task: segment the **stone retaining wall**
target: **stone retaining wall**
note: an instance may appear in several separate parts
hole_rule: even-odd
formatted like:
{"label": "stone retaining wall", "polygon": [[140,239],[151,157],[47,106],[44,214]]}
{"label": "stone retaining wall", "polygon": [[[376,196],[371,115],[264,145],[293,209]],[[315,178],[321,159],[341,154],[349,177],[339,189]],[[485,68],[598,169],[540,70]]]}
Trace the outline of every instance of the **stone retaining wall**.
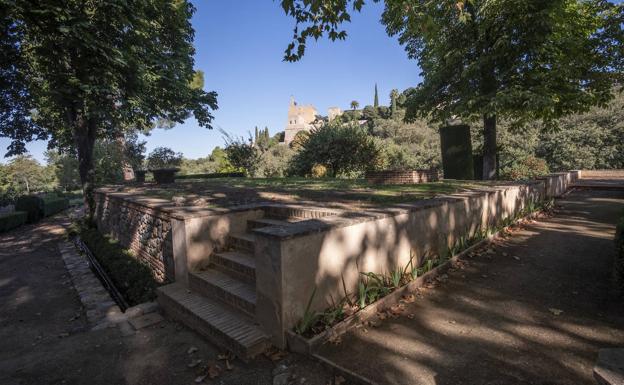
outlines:
{"label": "stone retaining wall", "polygon": [[581,178],[584,179],[624,179],[624,169],[612,169],[608,170],[581,170]]}
{"label": "stone retaining wall", "polygon": [[412,184],[432,182],[439,180],[439,170],[386,170],[384,171],[367,171],[365,175],[366,181],[373,184]]}
{"label": "stone retaining wall", "polygon": [[140,204],[100,193],[96,193],[96,212],[98,229],[103,233],[109,234],[124,247],[130,249],[137,258],[149,265],[156,279],[160,282],[174,281],[175,273],[173,254],[171,220],[167,214]]}

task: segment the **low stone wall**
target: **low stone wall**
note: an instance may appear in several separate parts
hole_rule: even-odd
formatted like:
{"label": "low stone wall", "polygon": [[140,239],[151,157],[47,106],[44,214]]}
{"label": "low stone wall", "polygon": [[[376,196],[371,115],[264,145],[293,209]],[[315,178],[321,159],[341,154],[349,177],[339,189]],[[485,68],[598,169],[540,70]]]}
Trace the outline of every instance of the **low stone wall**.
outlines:
{"label": "low stone wall", "polygon": [[377,184],[412,184],[432,182],[439,180],[439,170],[386,170],[384,171],[366,171],[365,178],[368,183]]}
{"label": "low stone wall", "polygon": [[167,214],[155,209],[127,200],[96,192],[96,217],[98,229],[103,233],[109,234],[125,248],[130,249],[137,258],[149,265],[156,279],[160,282],[173,281],[175,276],[175,267],[173,255],[172,227],[170,218]]}
{"label": "low stone wall", "polygon": [[275,344],[284,347],[284,331],[290,329],[303,317],[308,302],[313,294],[311,311],[321,311],[345,297],[345,289],[352,294],[356,293],[361,272],[372,272],[385,274],[399,267],[404,268],[412,258],[417,265],[429,256],[444,255],[461,238],[466,239],[483,229],[495,227],[505,219],[513,216],[532,202],[536,203],[546,199],[545,181],[535,181],[526,184],[501,186],[402,205],[398,207],[357,212],[346,212],[340,215],[309,220],[284,228],[262,228],[253,230],[256,235],[255,255],[256,261],[257,318],[265,330],[273,335]]}
{"label": "low stone wall", "polygon": [[612,169],[608,170],[584,170],[580,171],[582,179],[624,179],[624,169]]}
{"label": "low stone wall", "polygon": [[553,198],[558,197],[564,194],[571,185],[579,179],[581,175],[581,171],[575,170],[574,171],[566,172],[553,173],[536,179],[544,181],[545,185],[545,198]]}

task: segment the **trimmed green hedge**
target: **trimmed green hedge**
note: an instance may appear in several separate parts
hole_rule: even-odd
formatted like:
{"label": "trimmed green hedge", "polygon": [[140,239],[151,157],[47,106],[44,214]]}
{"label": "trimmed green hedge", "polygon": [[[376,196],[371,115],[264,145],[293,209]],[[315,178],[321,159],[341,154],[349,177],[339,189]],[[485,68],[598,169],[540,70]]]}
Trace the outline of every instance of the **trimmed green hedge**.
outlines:
{"label": "trimmed green hedge", "polygon": [[138,260],[127,250],[123,248],[115,241],[106,236],[103,236],[97,229],[81,227],[78,232],[81,238],[98,261],[113,283],[129,305],[132,306],[155,299],[155,291],[157,284],[153,276],[150,268],[145,264]]}
{"label": "trimmed green hedge", "polygon": [[15,207],[17,211],[22,211],[27,212],[27,223],[33,223],[37,222],[42,218],[55,214],[68,208],[69,206],[69,201],[67,198],[63,198],[53,195],[39,196],[29,195],[27,196],[21,196],[17,199]]}
{"label": "trimmed green hedge", "polygon": [[198,174],[176,175],[174,179],[208,179],[216,178],[239,177],[245,177],[245,172],[226,172],[224,173],[212,173]]}
{"label": "trimmed green hedge", "polygon": [[4,232],[20,226],[26,223],[28,213],[23,211],[15,211],[15,212],[4,214],[0,214],[0,232]]}
{"label": "trimmed green hedge", "polygon": [[42,212],[44,217],[50,216],[66,209],[69,207],[69,201],[67,198],[63,198],[50,196],[43,198]]}
{"label": "trimmed green hedge", "polygon": [[616,254],[614,264],[614,273],[617,284],[620,292],[624,294],[624,213],[623,213],[617,225],[616,230],[615,240],[616,248]]}

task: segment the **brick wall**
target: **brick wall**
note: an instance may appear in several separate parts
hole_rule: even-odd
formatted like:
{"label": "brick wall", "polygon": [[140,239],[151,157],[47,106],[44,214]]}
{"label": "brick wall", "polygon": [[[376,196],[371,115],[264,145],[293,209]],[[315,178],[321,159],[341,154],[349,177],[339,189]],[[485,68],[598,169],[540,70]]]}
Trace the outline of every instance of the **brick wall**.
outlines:
{"label": "brick wall", "polygon": [[171,221],[166,214],[139,204],[100,193],[96,193],[96,212],[98,229],[103,233],[110,234],[113,238],[118,240],[122,246],[131,250],[135,257],[149,265],[158,282],[173,281],[175,278],[172,240]]}
{"label": "brick wall", "polygon": [[411,184],[433,182],[439,180],[439,171],[434,169],[435,170],[416,170],[394,171],[389,170],[383,171],[368,171],[365,175],[367,182],[374,184]]}

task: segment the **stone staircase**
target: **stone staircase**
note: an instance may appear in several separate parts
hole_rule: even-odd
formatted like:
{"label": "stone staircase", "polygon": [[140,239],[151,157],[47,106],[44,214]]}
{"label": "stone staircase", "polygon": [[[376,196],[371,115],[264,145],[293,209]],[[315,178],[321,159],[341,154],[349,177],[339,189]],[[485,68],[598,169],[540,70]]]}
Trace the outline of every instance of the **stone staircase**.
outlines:
{"label": "stone staircase", "polygon": [[158,301],[169,316],[188,326],[219,345],[231,351],[244,360],[251,358],[260,353],[270,346],[270,336],[266,335],[255,321],[256,307],[256,298],[254,244],[254,235],[249,231],[255,228],[270,226],[286,226],[299,218],[280,216],[273,212],[271,217],[247,221],[248,233],[229,235],[226,250],[214,253],[210,257],[210,264],[206,270],[188,272],[188,287],[178,282],[160,287],[158,291]]}

